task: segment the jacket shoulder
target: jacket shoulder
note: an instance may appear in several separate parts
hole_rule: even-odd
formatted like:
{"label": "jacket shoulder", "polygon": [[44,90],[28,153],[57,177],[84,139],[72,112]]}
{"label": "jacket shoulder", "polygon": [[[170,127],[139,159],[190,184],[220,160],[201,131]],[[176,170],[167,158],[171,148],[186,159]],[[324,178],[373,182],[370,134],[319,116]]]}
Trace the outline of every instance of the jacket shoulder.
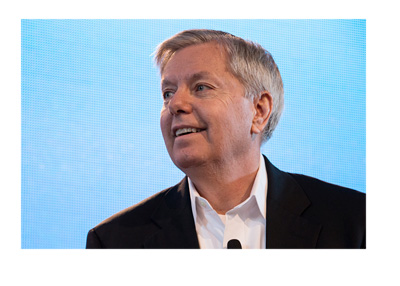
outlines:
{"label": "jacket shoulder", "polygon": [[294,179],[301,187],[311,201],[316,200],[320,201],[321,203],[345,205],[358,206],[365,206],[366,194],[349,188],[348,188],[333,184],[311,177],[303,175],[297,174],[290,174]]}
{"label": "jacket shoulder", "polygon": [[177,186],[166,189],[157,193],[142,201],[115,214],[101,222],[88,232],[86,248],[141,248],[144,240],[153,233],[157,231],[158,227],[152,221],[151,217],[154,212],[162,202],[164,197]]}
{"label": "jacket shoulder", "polygon": [[290,174],[302,189],[310,201],[310,206],[303,212],[303,217],[307,218],[322,225],[320,237],[317,246],[321,248],[365,248],[366,234],[366,194],[355,190],[325,182],[321,180],[303,175],[295,174]]}

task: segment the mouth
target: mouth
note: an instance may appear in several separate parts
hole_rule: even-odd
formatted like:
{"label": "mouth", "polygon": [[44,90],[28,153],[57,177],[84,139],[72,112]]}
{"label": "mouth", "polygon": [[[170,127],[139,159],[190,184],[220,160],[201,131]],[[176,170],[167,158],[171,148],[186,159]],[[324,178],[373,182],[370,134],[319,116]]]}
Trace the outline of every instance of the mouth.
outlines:
{"label": "mouth", "polygon": [[196,133],[203,131],[205,129],[191,128],[180,128],[175,131],[175,136],[177,137],[189,134]]}

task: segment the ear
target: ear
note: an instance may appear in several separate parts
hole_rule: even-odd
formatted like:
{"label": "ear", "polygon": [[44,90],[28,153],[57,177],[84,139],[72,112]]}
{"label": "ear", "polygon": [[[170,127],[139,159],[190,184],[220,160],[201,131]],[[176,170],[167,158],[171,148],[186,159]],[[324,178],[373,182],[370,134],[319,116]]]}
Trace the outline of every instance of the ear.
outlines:
{"label": "ear", "polygon": [[270,117],[273,105],[273,102],[272,97],[269,92],[265,91],[261,92],[261,96],[254,101],[255,115],[254,114],[251,130],[252,134],[258,134],[262,133],[263,130],[266,125],[267,124]]}

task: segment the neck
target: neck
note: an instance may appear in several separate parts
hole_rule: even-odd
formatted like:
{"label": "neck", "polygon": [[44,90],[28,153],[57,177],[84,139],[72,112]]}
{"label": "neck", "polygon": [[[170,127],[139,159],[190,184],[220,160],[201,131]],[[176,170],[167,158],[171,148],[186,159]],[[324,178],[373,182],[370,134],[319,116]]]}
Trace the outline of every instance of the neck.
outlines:
{"label": "neck", "polygon": [[235,162],[220,162],[217,164],[209,164],[205,166],[198,167],[194,170],[190,170],[185,173],[189,176],[200,195],[208,201],[217,213],[224,214],[228,211],[247,199],[250,195],[252,188],[259,166],[259,160],[260,152],[255,152],[258,154],[252,154],[251,156],[247,156],[245,160],[239,160]]}

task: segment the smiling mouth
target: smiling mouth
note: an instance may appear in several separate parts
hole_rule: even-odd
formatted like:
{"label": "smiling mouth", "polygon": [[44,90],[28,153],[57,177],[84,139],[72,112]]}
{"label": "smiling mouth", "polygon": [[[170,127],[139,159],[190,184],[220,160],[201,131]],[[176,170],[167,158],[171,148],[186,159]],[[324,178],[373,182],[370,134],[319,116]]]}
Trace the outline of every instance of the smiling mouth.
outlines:
{"label": "smiling mouth", "polygon": [[188,134],[200,132],[202,131],[202,129],[194,128],[180,128],[182,129],[178,129],[175,133],[176,138],[177,137]]}

